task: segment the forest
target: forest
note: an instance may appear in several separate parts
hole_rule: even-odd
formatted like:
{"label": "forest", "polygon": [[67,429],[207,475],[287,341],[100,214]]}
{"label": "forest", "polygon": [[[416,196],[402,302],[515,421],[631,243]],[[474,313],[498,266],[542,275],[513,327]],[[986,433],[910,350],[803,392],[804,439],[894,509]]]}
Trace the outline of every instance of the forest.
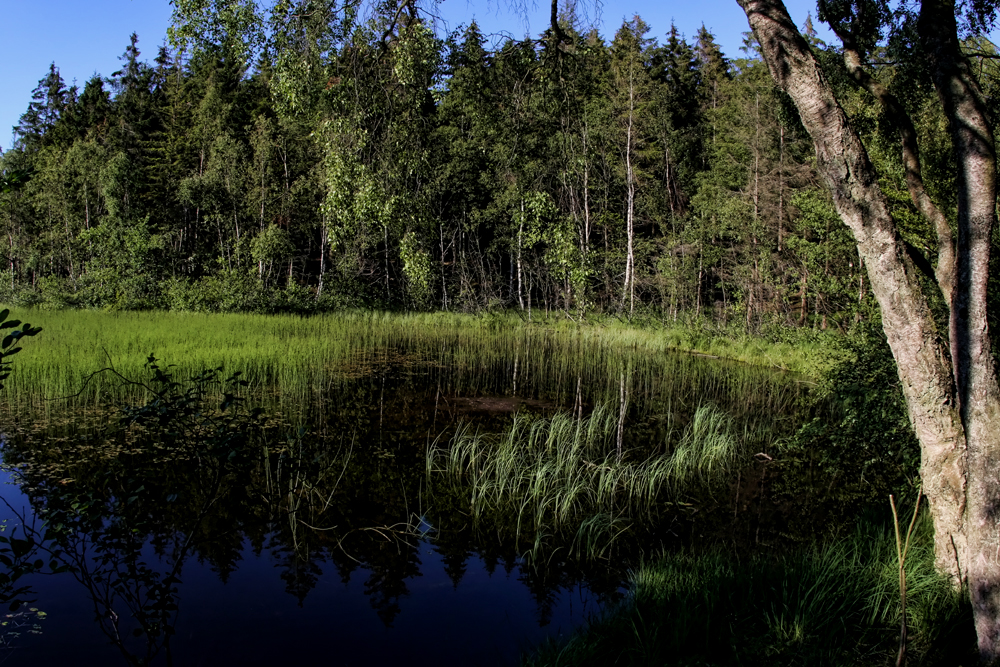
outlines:
{"label": "forest", "polygon": [[[17,129],[15,146],[0,157],[4,178],[0,221],[5,239],[0,302],[51,307],[307,313],[353,306],[473,312],[499,308],[561,312],[574,319],[595,311],[631,317],[638,311],[673,320],[702,317],[759,332],[764,325],[846,329],[873,310],[863,264],[816,173],[814,148],[789,97],[776,87],[749,32],[739,58],[722,52],[704,26],[691,41],[671,26],[661,38],[638,15],[624,23],[610,39],[587,29],[567,10],[556,25],[532,40],[497,39],[483,34],[476,24],[435,36],[416,13],[384,11],[366,19],[328,12],[274,14],[288,43],[237,49],[225,35],[150,48],[156,57],[147,61],[134,34],[115,73],[68,86],[55,63],[40,81]],[[937,239],[909,198],[894,122],[873,98],[850,80],[839,50],[817,39],[810,19],[803,29],[879,169],[910,252],[929,258]],[[955,210],[954,172],[944,117],[927,74],[886,52],[874,73],[915,118],[929,193],[945,212]],[[998,83],[993,46],[981,38],[967,41],[989,93]]]}
{"label": "forest", "polygon": [[[653,664],[706,657],[706,664],[890,664],[972,661],[1000,665],[999,384],[995,366],[1000,307],[995,122],[1000,112],[1000,50],[989,40],[998,2],[821,0],[816,15],[839,39],[824,43],[810,18],[797,27],[780,0],[739,0],[749,25],[740,54],[726,54],[704,24],[694,37],[632,17],[607,36],[555,1],[548,29],[530,39],[485,33],[475,22],[441,33],[429,7],[412,0],[339,4],[330,0],[173,0],[174,23],[158,48],[131,35],[116,71],[78,84],[64,81],[56,62],[43,75],[0,163],[0,299],[46,329],[11,369],[7,357],[41,330],[13,320],[0,348],[8,420],[3,467],[43,517],[63,503],[66,531],[0,539],[0,558],[22,559],[36,547],[80,562],[24,562],[7,580],[87,570],[87,550],[71,541],[117,516],[128,525],[122,560],[175,539],[167,570],[138,583],[159,602],[131,614],[149,657],[170,652],[184,560],[231,540],[210,565],[222,584],[243,557],[263,562],[265,537],[287,520],[288,533],[271,547],[300,606],[322,578],[370,572],[365,595],[388,630],[410,597],[408,583],[440,561],[455,590],[468,570],[490,574],[502,562],[510,589],[525,583],[537,601],[539,624],[517,630],[539,644],[542,664]],[[566,643],[542,630],[573,588],[602,608]],[[108,614],[98,625],[133,665],[137,654]],[[243,527],[205,516],[222,497]],[[189,632],[176,649],[200,655],[203,641]],[[324,633],[304,631],[301,639],[325,653]],[[440,645],[462,651],[458,624]]]}

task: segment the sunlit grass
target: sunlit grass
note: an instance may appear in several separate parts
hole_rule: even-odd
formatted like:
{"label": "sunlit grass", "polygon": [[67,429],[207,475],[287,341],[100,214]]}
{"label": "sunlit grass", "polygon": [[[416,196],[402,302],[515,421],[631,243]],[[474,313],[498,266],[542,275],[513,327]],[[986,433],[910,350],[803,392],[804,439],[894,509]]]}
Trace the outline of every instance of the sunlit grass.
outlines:
{"label": "sunlit grass", "polygon": [[[623,376],[633,397],[659,396],[688,411],[706,400],[725,406],[729,414],[764,415],[788,414],[803,394],[794,381],[765,365],[724,363],[674,351],[677,341],[671,331],[628,327],[616,321],[581,325],[565,320],[528,324],[515,315],[403,314],[357,311],[311,317],[150,312],[32,311],[13,314],[45,329],[20,355],[4,396],[10,407],[81,407],[112,401],[136,403],[144,399],[143,389],[98,370],[112,368],[125,378],[142,379],[144,362],[149,354],[174,367],[179,379],[221,365],[226,373],[241,372],[261,400],[276,401],[282,408],[295,409],[310,404],[318,393],[338,391],[346,378],[361,376],[382,365],[416,363],[428,364],[452,394],[503,395],[548,392],[562,405],[573,405],[575,388],[582,386],[590,403],[611,402],[618,394]],[[633,401],[639,411],[654,409],[649,402]]]}
{"label": "sunlit grass", "polygon": [[561,411],[548,419],[516,414],[510,427],[498,434],[474,432],[468,427],[459,430],[447,443],[436,441],[427,451],[426,463],[429,485],[448,484],[453,492],[467,496],[469,513],[475,523],[493,524],[499,516],[516,520],[515,541],[547,534],[561,535],[575,555],[590,558],[604,554],[634,521],[654,521],[661,513],[675,511],[671,503],[685,499],[691,494],[709,491],[728,481],[749,460],[751,446],[760,445],[761,435],[738,431],[731,417],[711,405],[698,406],[691,421],[681,429],[668,429],[668,439],[653,455],[639,459],[617,441],[619,412],[600,405],[586,418]]}

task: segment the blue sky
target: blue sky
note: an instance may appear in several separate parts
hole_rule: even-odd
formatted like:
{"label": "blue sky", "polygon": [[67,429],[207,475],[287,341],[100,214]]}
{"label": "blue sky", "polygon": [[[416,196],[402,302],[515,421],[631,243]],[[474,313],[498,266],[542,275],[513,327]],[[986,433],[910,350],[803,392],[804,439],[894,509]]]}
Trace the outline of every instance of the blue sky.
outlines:
{"label": "blue sky", "polygon": [[[68,85],[75,80],[81,86],[95,72],[106,77],[119,68],[119,56],[123,53],[133,31],[138,34],[143,59],[152,60],[165,37],[172,12],[167,0],[34,0],[30,2],[5,0],[0,15],[0,147],[7,149],[11,144],[11,130],[31,100],[31,92],[47,72],[50,64],[54,61]],[[738,57],[743,33],[748,29],[745,17],[734,0],[712,0],[671,2],[663,0],[637,0],[626,2],[605,2],[598,7],[593,0],[581,0],[578,12],[596,23],[601,34],[610,39],[624,18],[639,14],[652,28],[651,35],[662,39],[673,20],[682,33],[692,40],[702,22],[712,31],[728,57]],[[502,0],[443,0],[437,7],[446,29],[452,29],[475,18],[485,33],[509,33],[516,37],[538,34],[547,25],[548,7],[547,3],[527,3],[527,9],[511,9],[512,4]],[[815,13],[815,0],[785,0],[793,18],[800,26],[810,11]]]}

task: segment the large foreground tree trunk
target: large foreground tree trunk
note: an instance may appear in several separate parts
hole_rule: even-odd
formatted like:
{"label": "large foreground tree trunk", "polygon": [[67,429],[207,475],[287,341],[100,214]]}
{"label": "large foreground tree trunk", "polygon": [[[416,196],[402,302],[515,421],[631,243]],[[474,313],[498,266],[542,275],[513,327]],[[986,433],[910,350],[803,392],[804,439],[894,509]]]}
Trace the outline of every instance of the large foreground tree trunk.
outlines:
{"label": "large foreground tree trunk", "polygon": [[[915,268],[898,233],[873,165],[809,48],[780,0],[740,0],[774,80],[793,100],[815,144],[819,170],[839,214],[853,234],[881,311],[884,330],[896,361],[911,421],[921,446],[923,485],[934,517],[936,564],[958,585],[967,584],[973,604],[981,658],[986,664],[1000,661],[1000,397],[987,329],[986,292],[990,234],[996,216],[996,158],[992,131],[978,85],[959,48],[953,0],[923,0],[919,30],[950,125],[959,176],[959,206],[954,278],[938,276],[950,308],[950,331],[941,333],[936,326]],[[951,247],[942,246],[943,259],[950,259]]]}
{"label": "large foreground tree trunk", "polygon": [[967,483],[965,529],[970,558],[965,571],[973,604],[981,657],[994,662],[1000,658],[1000,393],[987,325],[987,292],[990,240],[996,216],[996,156],[993,132],[980,87],[959,47],[954,0],[923,0],[918,28],[947,118],[957,162],[958,190],[956,277],[950,315],[951,354],[959,401],[959,406],[967,443]]}

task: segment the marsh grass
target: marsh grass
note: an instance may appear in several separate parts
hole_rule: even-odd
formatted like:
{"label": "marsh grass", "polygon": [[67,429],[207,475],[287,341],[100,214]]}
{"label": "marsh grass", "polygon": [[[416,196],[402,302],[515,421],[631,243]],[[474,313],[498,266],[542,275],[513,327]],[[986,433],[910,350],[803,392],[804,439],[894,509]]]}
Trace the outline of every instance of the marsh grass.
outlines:
{"label": "marsh grass", "polygon": [[[721,551],[670,554],[640,567],[632,574],[627,601],[594,618],[586,628],[562,643],[548,643],[522,662],[526,665],[868,665],[891,664],[897,649],[899,621],[899,579],[892,528],[867,526],[840,540],[778,556],[758,554],[747,558]],[[924,514],[907,565],[908,596],[907,619],[910,630],[910,654],[915,664],[950,665],[975,661],[971,616],[965,597],[934,571],[932,526]]]}
{"label": "marsh grass", "polygon": [[474,523],[493,525],[504,515],[515,520],[514,540],[532,539],[538,552],[547,536],[569,543],[569,553],[576,558],[605,557],[619,535],[628,532],[634,521],[653,522],[662,514],[676,511],[675,503],[697,494],[709,493],[731,479],[739,467],[745,465],[760,435],[739,431],[732,418],[711,404],[698,407],[689,423],[678,429],[668,429],[667,441],[654,454],[638,459],[636,450],[618,453],[616,445],[618,411],[599,404],[589,416],[581,417],[563,411],[547,418],[516,413],[510,426],[501,433],[481,433],[465,425],[446,443],[437,440],[427,449],[426,468],[430,487],[442,483],[468,498],[468,511]]}
{"label": "marsh grass", "polygon": [[629,377],[633,418],[659,414],[665,401],[679,411],[690,411],[707,399],[748,420],[791,414],[801,402],[805,390],[794,378],[764,366],[709,360],[672,351],[677,341],[669,331],[604,323],[581,325],[564,321],[526,324],[513,315],[467,316],[447,313],[399,314],[360,311],[310,317],[147,312],[35,311],[16,314],[45,329],[22,357],[3,397],[9,408],[49,412],[97,407],[111,403],[138,404],[147,398],[139,387],[123,383],[102,369],[112,368],[125,377],[142,377],[144,361],[150,353],[172,366],[179,379],[221,366],[226,373],[240,372],[251,384],[249,397],[273,411],[309,410],[319,397],[344,396],[347,401],[351,381],[409,365],[427,374],[427,380],[451,395],[487,395],[544,396],[567,408],[577,400],[576,387],[584,387],[583,403],[593,404],[617,400],[619,377]]}
{"label": "marsh grass", "polygon": [[792,327],[776,323],[755,333],[749,332],[737,321],[725,326],[707,319],[675,320],[638,317],[627,323],[612,317],[591,317],[593,324],[615,332],[624,338],[630,338],[641,345],[643,340],[651,336],[673,349],[736,361],[757,366],[769,366],[813,378],[821,376],[838,364],[853,357],[846,343],[848,339],[841,332]]}

